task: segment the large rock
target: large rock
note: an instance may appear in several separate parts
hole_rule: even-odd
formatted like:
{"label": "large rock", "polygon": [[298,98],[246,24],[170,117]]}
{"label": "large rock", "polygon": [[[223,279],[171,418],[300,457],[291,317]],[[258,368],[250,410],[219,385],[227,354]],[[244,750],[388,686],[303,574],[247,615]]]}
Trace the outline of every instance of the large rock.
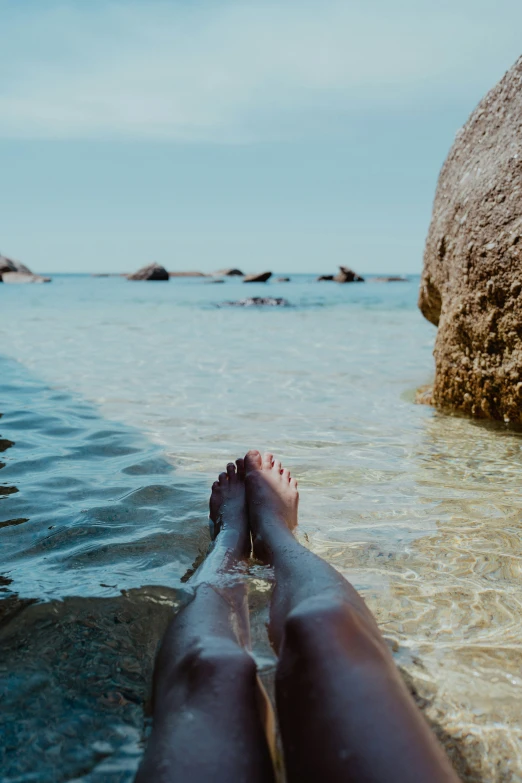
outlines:
{"label": "large rock", "polygon": [[33,274],[27,266],[19,262],[0,255],[0,279],[5,283],[39,283],[50,282],[51,278]]}
{"label": "large rock", "polygon": [[258,274],[252,274],[244,277],[243,282],[247,283],[260,282],[266,282],[272,275],[271,271]]}
{"label": "large rock", "polygon": [[438,327],[435,350],[436,373],[432,400],[438,406],[455,408],[472,416],[522,422],[522,61],[521,57],[499,83],[483,99],[459,133],[440,174],[425,252],[419,300],[419,307],[426,318]]}
{"label": "large rock", "polygon": [[153,263],[142,268],[133,274],[127,276],[127,280],[140,281],[169,281],[169,273],[164,267],[155,263]]}

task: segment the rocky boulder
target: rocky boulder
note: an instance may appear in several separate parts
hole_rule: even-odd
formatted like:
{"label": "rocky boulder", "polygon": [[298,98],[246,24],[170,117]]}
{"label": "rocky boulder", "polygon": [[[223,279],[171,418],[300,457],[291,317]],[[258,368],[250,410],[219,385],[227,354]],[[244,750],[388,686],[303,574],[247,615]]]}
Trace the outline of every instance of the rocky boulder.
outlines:
{"label": "rocky boulder", "polygon": [[522,57],[483,99],[458,134],[440,173],[425,251],[419,299],[419,306],[424,316],[438,327],[434,353],[436,370],[432,399],[436,405],[455,409],[479,417],[522,423]]}
{"label": "rocky boulder", "polygon": [[142,268],[133,274],[127,276],[127,280],[138,281],[169,281],[169,273],[164,267],[156,263],[152,263]]}
{"label": "rocky boulder", "polygon": [[272,275],[271,271],[258,274],[253,274],[245,276],[243,282],[247,283],[260,282],[266,282]]}

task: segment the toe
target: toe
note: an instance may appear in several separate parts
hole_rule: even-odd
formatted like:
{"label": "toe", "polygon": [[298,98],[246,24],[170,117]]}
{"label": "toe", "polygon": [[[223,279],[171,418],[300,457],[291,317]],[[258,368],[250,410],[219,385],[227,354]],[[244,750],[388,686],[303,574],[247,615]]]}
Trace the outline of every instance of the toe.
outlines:
{"label": "toe", "polygon": [[260,452],[257,450],[250,450],[245,457],[244,463],[246,472],[256,470],[260,470],[262,466],[262,460]]}
{"label": "toe", "polygon": [[240,458],[236,460],[237,469],[237,473],[240,478],[244,478],[245,471],[245,467],[244,460]]}
{"label": "toe", "polygon": [[263,468],[266,469],[271,469],[273,461],[273,454],[269,452],[265,452],[263,456]]}
{"label": "toe", "polygon": [[289,484],[290,482],[290,486],[294,489],[297,489],[298,484],[296,479],[295,478],[291,478]]}
{"label": "toe", "polygon": [[212,485],[212,489],[215,490],[219,488],[219,481],[214,481]]}
{"label": "toe", "polygon": [[231,462],[227,464],[226,471],[229,479],[232,480],[234,479],[236,475],[236,471],[235,464]]}
{"label": "toe", "polygon": [[281,463],[279,460],[275,459],[273,462],[273,468],[276,473],[279,474],[281,473],[282,467]]}
{"label": "toe", "polygon": [[223,472],[219,474],[219,484],[222,485],[223,485],[227,484],[228,478],[227,473]]}
{"label": "toe", "polygon": [[287,469],[283,469],[281,474],[284,481],[289,482],[291,477],[290,475],[290,471]]}

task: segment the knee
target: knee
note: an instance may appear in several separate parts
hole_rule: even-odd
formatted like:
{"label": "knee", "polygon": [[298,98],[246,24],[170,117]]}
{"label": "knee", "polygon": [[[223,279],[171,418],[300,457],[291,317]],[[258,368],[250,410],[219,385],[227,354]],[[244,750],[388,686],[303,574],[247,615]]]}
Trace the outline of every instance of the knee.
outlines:
{"label": "knee", "polygon": [[231,640],[208,638],[203,638],[194,643],[179,661],[176,666],[176,678],[181,680],[190,687],[196,688],[224,680],[242,683],[256,680],[256,664],[251,656]]}
{"label": "knee", "polygon": [[357,659],[371,660],[386,654],[386,645],[367,617],[347,601],[336,596],[320,595],[305,601],[294,609],[287,617],[284,628],[283,651],[293,656],[317,658],[323,660],[338,651],[353,661]]}

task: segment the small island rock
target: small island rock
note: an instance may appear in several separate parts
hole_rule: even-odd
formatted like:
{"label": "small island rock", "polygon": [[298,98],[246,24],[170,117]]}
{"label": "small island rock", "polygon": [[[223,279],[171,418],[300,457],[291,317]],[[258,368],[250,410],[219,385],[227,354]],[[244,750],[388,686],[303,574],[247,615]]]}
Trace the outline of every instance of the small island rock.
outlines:
{"label": "small island rock", "polygon": [[169,277],[179,278],[180,277],[208,277],[208,275],[202,272],[198,271],[169,271]]}
{"label": "small island rock", "polygon": [[0,274],[1,278],[4,283],[44,283],[51,282],[51,278],[33,274],[28,267],[21,263],[0,255]]}
{"label": "small island rock", "polygon": [[336,282],[342,283],[359,282],[364,282],[364,278],[359,275],[352,270],[347,267],[341,266],[339,268],[339,273],[332,278]]}
{"label": "small island rock", "polygon": [[289,282],[292,280],[288,277],[278,277],[276,280],[276,282]]}
{"label": "small island rock", "polygon": [[224,302],[221,306],[256,307],[262,306],[275,307],[283,307],[290,306],[290,304],[286,299],[278,297],[250,297],[236,301],[232,301]]}
{"label": "small island rock", "polygon": [[419,306],[424,316],[438,327],[435,345],[435,378],[432,398],[435,405],[455,409],[472,416],[522,423],[522,214],[520,200],[522,185],[522,56],[479,104],[458,134],[440,173],[425,250],[419,300]]}
{"label": "small island rock", "polygon": [[156,263],[152,263],[142,268],[133,274],[127,276],[127,280],[138,281],[169,281],[169,273],[164,267]]}
{"label": "small island rock", "polygon": [[213,274],[216,276],[244,276],[244,273],[240,270],[236,268],[229,268],[227,269],[218,270],[218,271]]}
{"label": "small island rock", "polygon": [[334,281],[340,283],[360,282],[364,282],[364,278],[360,276],[352,270],[344,266],[339,266],[339,272],[335,275],[322,275],[317,278],[317,281]]}
{"label": "small island rock", "polygon": [[271,271],[258,274],[253,274],[245,276],[243,282],[247,283],[260,282],[266,282],[272,275]]}
{"label": "small island rock", "polygon": [[372,279],[372,282],[408,282],[408,278],[405,276],[379,276]]}

